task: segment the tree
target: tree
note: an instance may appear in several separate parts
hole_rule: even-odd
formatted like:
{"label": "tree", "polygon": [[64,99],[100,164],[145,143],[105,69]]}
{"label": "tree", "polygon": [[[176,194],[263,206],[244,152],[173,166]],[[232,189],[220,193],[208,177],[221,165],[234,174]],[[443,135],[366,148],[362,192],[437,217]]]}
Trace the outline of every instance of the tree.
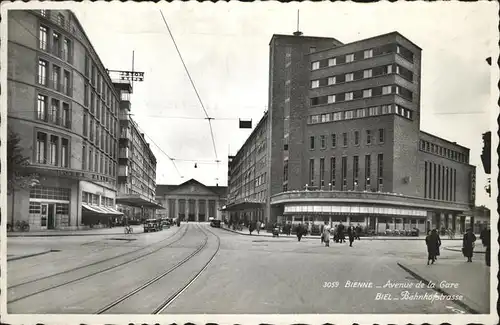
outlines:
{"label": "tree", "polygon": [[39,184],[38,176],[35,174],[31,174],[26,170],[29,165],[29,157],[23,156],[23,150],[20,145],[21,138],[18,134],[9,128],[8,130],[7,149],[7,191],[11,196],[11,227],[14,223],[14,202],[15,192],[18,190],[24,190]]}

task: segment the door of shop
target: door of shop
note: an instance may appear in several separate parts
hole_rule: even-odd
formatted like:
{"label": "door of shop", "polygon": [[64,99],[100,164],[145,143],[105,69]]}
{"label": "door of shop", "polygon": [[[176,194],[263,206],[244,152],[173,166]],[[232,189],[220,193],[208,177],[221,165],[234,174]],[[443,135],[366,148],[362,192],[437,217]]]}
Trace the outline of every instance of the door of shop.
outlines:
{"label": "door of shop", "polygon": [[47,220],[48,218],[47,227],[49,229],[54,229],[55,227],[55,204],[48,204],[48,211]]}
{"label": "door of shop", "polygon": [[46,230],[47,228],[48,207],[48,204],[41,204],[41,214],[40,225],[42,230]]}

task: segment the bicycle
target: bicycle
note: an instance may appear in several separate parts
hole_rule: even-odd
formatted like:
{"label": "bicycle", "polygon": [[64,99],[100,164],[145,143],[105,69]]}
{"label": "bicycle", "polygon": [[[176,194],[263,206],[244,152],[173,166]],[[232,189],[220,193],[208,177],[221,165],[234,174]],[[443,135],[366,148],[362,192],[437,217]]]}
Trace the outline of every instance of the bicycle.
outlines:
{"label": "bicycle", "polygon": [[30,227],[29,223],[23,220],[24,221],[17,221],[15,224],[15,229],[24,232],[29,232],[30,228]]}
{"label": "bicycle", "polygon": [[133,229],[129,224],[127,227],[126,225],[124,230],[125,234],[129,234],[133,233]]}

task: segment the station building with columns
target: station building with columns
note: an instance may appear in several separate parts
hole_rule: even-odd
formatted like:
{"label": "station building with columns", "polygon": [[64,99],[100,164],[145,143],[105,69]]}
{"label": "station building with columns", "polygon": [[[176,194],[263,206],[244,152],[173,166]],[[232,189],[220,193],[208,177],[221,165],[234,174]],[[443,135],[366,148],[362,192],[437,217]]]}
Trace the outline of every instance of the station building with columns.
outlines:
{"label": "station building with columns", "polygon": [[273,35],[270,42],[269,75],[269,108],[248,139],[235,156],[229,157],[228,198],[227,210],[234,219],[259,219],[266,222],[311,222],[350,223],[380,232],[390,229],[408,229],[417,228],[423,231],[436,228],[449,228],[461,233],[474,222],[468,213],[475,204],[475,167],[469,164],[469,149],[456,143],[421,130],[420,120],[421,60],[421,48],[399,33],[394,32],[345,44],[333,38],[304,36],[299,31],[291,35]]}
{"label": "station building with columns", "polygon": [[157,217],[177,219],[178,217],[182,221],[189,221],[202,222],[209,221],[209,217],[219,220],[223,220],[224,216],[223,208],[226,204],[227,187],[223,186],[207,186],[193,179],[191,179],[179,185],[157,185],[156,190],[156,201],[161,203],[165,210],[161,210],[157,211]]}

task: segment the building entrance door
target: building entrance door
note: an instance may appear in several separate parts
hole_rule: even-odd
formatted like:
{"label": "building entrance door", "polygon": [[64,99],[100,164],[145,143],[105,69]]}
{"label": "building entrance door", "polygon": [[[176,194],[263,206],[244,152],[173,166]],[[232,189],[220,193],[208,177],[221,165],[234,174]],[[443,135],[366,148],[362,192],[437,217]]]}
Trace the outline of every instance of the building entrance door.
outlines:
{"label": "building entrance door", "polygon": [[41,204],[41,221],[40,219],[41,225],[41,229],[46,231],[47,227],[48,207],[48,204]]}
{"label": "building entrance door", "polygon": [[55,227],[55,204],[48,204],[48,213],[47,217],[48,221],[47,226],[48,229],[54,229]]}

